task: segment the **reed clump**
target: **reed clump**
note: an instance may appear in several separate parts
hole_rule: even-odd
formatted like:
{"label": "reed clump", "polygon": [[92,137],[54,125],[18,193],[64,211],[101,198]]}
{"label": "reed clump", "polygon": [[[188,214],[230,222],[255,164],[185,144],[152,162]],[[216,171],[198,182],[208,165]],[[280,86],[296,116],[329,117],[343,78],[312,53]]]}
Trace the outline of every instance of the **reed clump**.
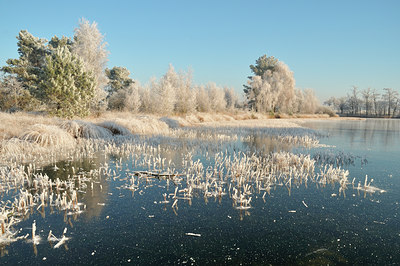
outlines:
{"label": "reed clump", "polygon": [[99,126],[109,130],[112,134],[113,135],[130,136],[132,135],[131,131],[126,128],[123,126],[113,121],[103,121],[105,122],[98,123],[97,126]]}
{"label": "reed clump", "polygon": [[112,137],[112,132],[108,129],[107,128],[96,125],[90,122],[81,121],[77,120],[67,120],[60,124],[60,128],[64,129],[68,133],[75,138],[97,139],[101,139],[108,138]]}
{"label": "reed clump", "polygon": [[53,125],[35,124],[27,129],[19,138],[21,140],[37,144],[44,147],[49,146],[61,147],[70,146],[75,146],[75,141],[71,135],[66,131],[57,126]]}

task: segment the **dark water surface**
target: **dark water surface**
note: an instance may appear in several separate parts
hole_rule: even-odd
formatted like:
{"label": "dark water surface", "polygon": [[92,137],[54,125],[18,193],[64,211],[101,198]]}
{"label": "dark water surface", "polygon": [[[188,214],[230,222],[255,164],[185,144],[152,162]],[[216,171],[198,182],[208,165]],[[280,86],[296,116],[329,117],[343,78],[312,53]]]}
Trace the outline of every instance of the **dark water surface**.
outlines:
{"label": "dark water surface", "polygon": [[[262,151],[291,150],[316,156],[330,155],[325,160],[336,158],[335,163],[350,171],[349,179],[364,183],[365,175],[374,180],[371,184],[387,192],[369,194],[349,187],[344,194],[339,192],[338,184],[323,186],[316,184],[296,185],[289,191],[285,186],[275,186],[263,200],[261,193],[252,195],[251,210],[239,210],[234,208],[230,196],[204,198],[200,191],[194,191],[193,200],[179,200],[177,209],[171,207],[173,199],[169,198],[169,203],[163,204],[163,193],[174,193],[175,187],[173,183],[156,179],[140,181],[138,190],[134,191],[122,188],[126,182],[125,178],[133,170],[142,170],[132,166],[130,158],[123,158],[121,168],[114,167],[119,161],[118,157],[106,158],[111,168],[120,173],[120,178],[103,178],[84,194],[80,195],[80,200],[86,204],[86,210],[81,215],[67,215],[61,211],[47,209],[45,213],[32,212],[30,217],[17,225],[24,232],[29,231],[33,220],[36,220],[38,232],[44,240],[36,247],[25,241],[18,241],[2,248],[0,264],[99,265],[124,264],[145,265],[184,264],[202,265],[206,264],[286,264],[313,265],[328,264],[332,265],[353,264],[387,265],[400,263],[400,220],[398,216],[400,199],[400,120],[375,120],[362,121],[308,121],[305,126],[330,135],[320,139],[320,143],[330,146],[310,149],[294,148],[267,138],[258,137],[258,143],[243,143],[237,141],[229,146],[213,146],[208,149],[210,154],[219,149]],[[67,226],[69,240],[61,247],[55,250],[46,240],[50,228],[58,237]],[[58,166],[66,168],[74,166],[88,171],[97,167],[102,163],[100,159],[90,159]],[[192,156],[212,165],[212,161],[207,161],[204,148],[196,147]],[[183,157],[178,153],[162,155],[176,163],[177,172]],[[50,168],[46,170],[51,179],[66,172],[55,172]],[[179,144],[185,154],[187,146]]]}

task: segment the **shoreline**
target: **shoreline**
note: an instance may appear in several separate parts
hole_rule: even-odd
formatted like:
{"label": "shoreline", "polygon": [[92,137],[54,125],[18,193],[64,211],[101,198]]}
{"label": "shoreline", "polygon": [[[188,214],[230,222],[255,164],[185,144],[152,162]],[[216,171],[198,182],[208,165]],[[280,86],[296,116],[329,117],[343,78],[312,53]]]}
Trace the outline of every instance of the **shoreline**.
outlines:
{"label": "shoreline", "polygon": [[335,121],[340,120],[366,120],[366,118],[352,117],[330,117],[326,115],[307,115],[285,116],[278,118],[267,115],[248,112],[226,113],[219,113],[215,114],[205,113],[196,113],[184,115],[176,115],[164,116],[153,114],[147,114],[141,113],[135,114],[124,112],[106,112],[96,117],[92,116],[81,119],[63,119],[40,114],[36,114],[20,112],[11,114],[0,112],[0,141],[8,140],[12,138],[19,138],[30,128],[35,125],[39,124],[51,126],[60,126],[63,122],[70,121],[82,121],[88,123],[98,124],[106,122],[113,122],[128,129],[133,134],[153,135],[158,134],[162,135],[168,134],[170,130],[185,127],[270,127],[278,128],[287,127],[302,127],[301,125],[304,121],[311,120]]}
{"label": "shoreline", "polygon": [[[80,120],[69,120],[37,114],[23,113],[0,113],[0,161],[0,165],[6,165],[12,163],[27,163],[39,160],[43,163],[58,161],[69,157],[74,158],[82,157],[81,153],[98,145],[106,145],[126,140],[131,141],[135,138],[161,137],[180,138],[195,138],[196,134],[191,131],[196,128],[220,128],[225,127],[242,128],[289,129],[304,129],[300,122],[308,118],[272,118],[266,115],[250,113],[241,113],[231,114],[221,113],[217,114],[201,113],[186,115],[159,116],[151,114],[135,114],[120,112],[106,112],[97,117],[90,117]],[[329,119],[326,117],[314,116],[310,119]],[[189,132],[184,129],[189,127]]]}

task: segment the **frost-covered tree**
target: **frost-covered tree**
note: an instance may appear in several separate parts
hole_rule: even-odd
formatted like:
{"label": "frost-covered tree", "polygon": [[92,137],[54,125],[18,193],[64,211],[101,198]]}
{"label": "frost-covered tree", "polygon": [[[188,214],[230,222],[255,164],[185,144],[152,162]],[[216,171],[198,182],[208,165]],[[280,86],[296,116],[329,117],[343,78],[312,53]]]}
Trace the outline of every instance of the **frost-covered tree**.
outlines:
{"label": "frost-covered tree", "polygon": [[[17,79],[29,93],[39,101],[48,103],[54,107],[54,103],[55,99],[49,101],[49,96],[45,93],[51,91],[49,86],[53,82],[56,86],[61,86],[58,82],[64,79],[65,84],[70,84],[71,81],[67,75],[62,76],[58,79],[49,67],[56,66],[69,56],[68,53],[73,53],[71,62],[65,63],[69,66],[74,64],[79,66],[86,75],[90,72],[93,78],[94,90],[87,84],[82,87],[85,82],[81,79],[75,82],[75,86],[81,88],[86,87],[89,91],[79,95],[90,95],[94,94],[94,97],[89,97],[92,102],[86,105],[99,109],[99,103],[104,101],[106,94],[102,87],[108,82],[104,72],[105,64],[107,61],[107,54],[103,37],[98,30],[96,23],[89,24],[87,20],[82,20],[79,26],[75,31],[75,35],[73,40],[66,37],[59,38],[55,35],[47,44],[47,40],[35,37],[25,30],[20,31],[18,37],[18,47],[19,59],[9,59],[6,66],[2,68],[2,72],[15,76]],[[79,76],[77,73],[82,70],[75,69],[74,76]],[[70,97],[59,94],[58,96],[62,99]],[[59,90],[55,87],[52,92]],[[77,112],[83,114],[87,111]],[[64,75],[69,71],[65,70]],[[49,78],[51,75],[53,80]],[[81,60],[79,64],[77,62]]]}
{"label": "frost-covered tree", "polygon": [[49,52],[46,46],[47,40],[35,37],[26,30],[21,30],[17,38],[18,42],[17,42],[19,58],[17,59],[8,59],[6,62],[7,66],[2,67],[2,71],[9,74],[14,74],[18,80],[21,82],[25,89],[29,90],[31,94],[35,95],[37,91],[44,64],[45,64],[45,57]]}
{"label": "frost-covered tree", "polygon": [[178,75],[175,71],[174,67],[170,64],[166,73],[153,87],[155,92],[156,98],[156,112],[162,114],[171,114],[175,110],[176,98],[177,93],[176,89],[179,85],[179,79]]}
{"label": "frost-covered tree", "polygon": [[130,84],[130,86],[122,88],[115,92],[111,95],[108,102],[109,106],[110,109],[114,109],[128,111],[135,113],[139,111],[141,104],[139,93],[140,88],[140,84],[137,82]]}
{"label": "frost-covered tree", "polygon": [[209,112],[211,109],[211,105],[209,96],[208,92],[205,88],[204,86],[197,86],[195,89],[197,111],[202,112]]}
{"label": "frost-covered tree", "polygon": [[[251,86],[251,83],[253,83],[253,78],[257,76],[261,77],[262,78],[263,77],[265,72],[269,71],[273,71],[275,67],[278,62],[278,60],[272,56],[268,57],[266,56],[268,55],[263,55],[256,60],[256,64],[254,65],[250,65],[250,68],[254,75],[255,76],[249,76],[248,78],[249,80],[247,85],[243,85],[244,87],[244,92],[247,99],[247,105],[248,105],[250,109],[254,109],[257,111],[256,103],[256,99],[254,98],[258,95],[259,89],[260,88],[255,88]],[[254,82],[258,83],[258,80]]]}
{"label": "frost-covered tree", "polygon": [[278,102],[275,106],[272,106],[273,111],[289,112],[291,104],[294,99],[295,94],[294,90],[295,84],[295,80],[292,72],[287,65],[282,62],[278,62],[273,72],[272,71],[268,71],[264,74],[264,78],[271,84],[272,93],[277,94]]}
{"label": "frost-covered tree", "polygon": [[226,103],[226,109],[230,110],[231,112],[238,104],[239,98],[237,94],[236,93],[233,88],[229,88],[225,87],[224,90],[224,96]]}
{"label": "frost-covered tree", "polygon": [[225,94],[224,90],[218,87],[214,82],[211,82],[206,85],[206,89],[208,90],[210,104],[211,106],[211,110],[217,112],[221,112],[225,110],[226,108]]}
{"label": "frost-covered tree", "polygon": [[153,105],[153,109],[156,113],[163,114],[171,114],[174,110],[176,101],[175,94],[174,82],[176,81],[175,72],[169,69],[167,73],[158,81],[154,79],[150,84],[150,90],[152,91],[154,98]]}
{"label": "frost-covered tree", "polygon": [[106,96],[104,89],[108,82],[105,72],[106,64],[108,60],[108,52],[106,49],[106,43],[103,36],[98,29],[96,22],[91,23],[84,18],[80,20],[79,25],[74,31],[74,35],[72,49],[73,53],[82,59],[84,64],[84,70],[92,72],[95,79],[95,95],[93,99],[93,108],[97,109],[101,109],[104,104]]}
{"label": "frost-covered tree", "polygon": [[[140,105],[139,111],[143,112],[144,113],[149,113],[154,112],[154,96],[149,85],[145,85],[147,86],[140,86],[138,91],[140,100],[141,100]],[[152,83],[153,82],[149,83],[152,84]]]}
{"label": "frost-covered tree", "polygon": [[175,70],[175,69],[172,64],[169,64],[168,69],[166,73],[161,79],[162,82],[169,83],[172,87],[177,88],[179,85],[179,76]]}
{"label": "frost-covered tree", "polygon": [[196,101],[195,94],[192,88],[192,76],[190,71],[177,73],[171,63],[165,75],[158,81],[154,79],[150,84],[150,89],[154,97],[153,104],[153,111],[162,114],[171,114],[172,112],[183,113],[189,113],[194,111],[196,106]]}
{"label": "frost-covered tree", "polygon": [[254,76],[248,83],[251,89],[247,95],[248,104],[249,108],[258,112],[265,113],[272,111],[274,105],[275,107],[278,99],[277,97],[278,95],[272,93],[272,89],[270,84],[260,76]]}
{"label": "frost-covered tree", "polygon": [[304,94],[302,90],[298,88],[295,88],[295,99],[292,103],[292,105],[291,109],[293,113],[300,113],[302,112],[302,108],[304,104],[305,98],[304,99]]}
{"label": "frost-covered tree", "polygon": [[[304,91],[300,89],[296,88],[295,89],[295,96],[292,102],[292,107],[291,109],[293,113],[295,113],[312,114],[316,112],[318,108],[321,108],[320,104],[313,90],[311,89],[305,89]],[[329,108],[324,108],[325,110],[329,110]]]}
{"label": "frost-covered tree", "polygon": [[292,72],[287,65],[273,57],[268,57],[264,55],[257,60],[255,66],[251,65],[250,67],[254,75],[249,77],[248,85],[246,85],[244,91],[247,99],[247,103],[250,108],[258,112],[289,112],[295,96],[294,85],[295,87],[295,81]]}
{"label": "frost-covered tree", "polygon": [[6,75],[1,79],[0,84],[0,111],[16,111],[20,110],[31,111],[36,109],[40,104],[40,102],[32,96],[28,90],[24,88],[22,83],[13,75]]}
{"label": "frost-covered tree", "polygon": [[[263,55],[256,60],[256,64],[254,65],[250,65],[250,68],[254,74],[254,75],[259,76],[263,76],[265,72],[269,71],[267,70],[273,71],[276,65],[278,64],[279,60],[272,56],[268,57],[266,56],[268,55]],[[250,77],[249,77],[250,79],[252,78]]]}
{"label": "frost-covered tree", "polygon": [[60,38],[56,36],[54,36],[48,43],[48,48],[53,51],[54,51],[58,48],[65,47],[70,51],[72,50],[73,41],[68,37],[63,36]]}
{"label": "frost-covered tree", "polygon": [[190,113],[195,111],[196,107],[196,97],[195,93],[193,89],[192,78],[192,74],[191,70],[186,71],[188,72],[179,72],[178,75],[178,81],[176,85],[175,91],[176,97],[175,112],[180,113]]}
{"label": "frost-covered tree", "polygon": [[130,78],[130,74],[129,70],[123,67],[114,67],[111,69],[106,69],[105,72],[109,80],[108,86],[109,96],[108,106],[111,109],[123,110],[137,113],[140,107],[140,102],[139,89],[140,85],[136,83]]}
{"label": "frost-covered tree", "polygon": [[51,55],[46,56],[46,62],[41,79],[40,88],[43,99],[48,104],[48,111],[53,114],[58,116],[70,118],[76,116],[85,116],[89,114],[90,107],[90,103],[94,95],[95,89],[95,80],[93,74],[85,70],[82,60],[71,53],[68,48],[64,47],[55,49],[57,50]]}
{"label": "frost-covered tree", "polygon": [[133,84],[134,83],[133,79],[130,78],[130,72],[127,68],[123,67],[114,67],[111,69],[107,69],[106,68],[105,73],[109,81],[108,82],[109,91],[111,94],[117,91],[122,89],[127,88]]}
{"label": "frost-covered tree", "polygon": [[303,103],[300,109],[300,113],[313,114],[315,113],[317,109],[320,105],[318,100],[313,90],[311,89],[305,89],[303,93]]}
{"label": "frost-covered tree", "polygon": [[141,101],[139,93],[140,85],[138,82],[136,82],[124,90],[126,91],[126,93],[124,99],[124,110],[136,113],[139,111],[141,105]]}

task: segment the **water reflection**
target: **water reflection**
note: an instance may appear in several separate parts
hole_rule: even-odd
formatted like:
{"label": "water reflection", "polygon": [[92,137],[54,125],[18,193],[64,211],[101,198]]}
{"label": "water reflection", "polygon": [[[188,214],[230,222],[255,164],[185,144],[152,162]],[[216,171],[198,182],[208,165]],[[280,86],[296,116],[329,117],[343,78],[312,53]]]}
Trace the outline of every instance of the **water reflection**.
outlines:
{"label": "water reflection", "polygon": [[[46,174],[52,181],[56,181],[58,179],[62,181],[67,181],[74,176],[79,176],[83,177],[89,175],[94,171],[99,169],[105,163],[114,158],[109,159],[99,153],[91,158],[81,159],[78,161],[64,161],[58,162],[53,165],[44,166],[42,172]],[[109,196],[110,182],[103,176],[97,176],[91,179],[85,186],[86,190],[80,190],[78,194],[78,200],[84,204],[85,204],[85,211],[83,217],[86,219],[90,219],[100,216],[107,200]],[[64,221],[69,224],[72,225],[71,217],[65,212],[64,217]],[[79,214],[75,214],[71,216],[75,221]],[[42,207],[42,218],[45,214],[45,209]],[[75,181],[77,186],[79,187],[78,181]],[[50,207],[51,213],[54,209]]]}
{"label": "water reflection", "polygon": [[286,142],[283,142],[271,136],[258,134],[253,134],[255,135],[251,135],[244,141],[243,142],[244,148],[248,150],[251,153],[264,154],[268,154],[272,152],[281,151],[290,151],[294,145]]}
{"label": "water reflection", "polygon": [[357,148],[357,146],[364,145],[381,149],[390,150],[397,150],[397,145],[400,145],[400,120],[394,119],[364,119],[366,120],[334,121],[328,121],[308,122],[304,124],[305,126],[316,129],[322,127],[328,132],[338,138],[344,138],[352,147]]}

